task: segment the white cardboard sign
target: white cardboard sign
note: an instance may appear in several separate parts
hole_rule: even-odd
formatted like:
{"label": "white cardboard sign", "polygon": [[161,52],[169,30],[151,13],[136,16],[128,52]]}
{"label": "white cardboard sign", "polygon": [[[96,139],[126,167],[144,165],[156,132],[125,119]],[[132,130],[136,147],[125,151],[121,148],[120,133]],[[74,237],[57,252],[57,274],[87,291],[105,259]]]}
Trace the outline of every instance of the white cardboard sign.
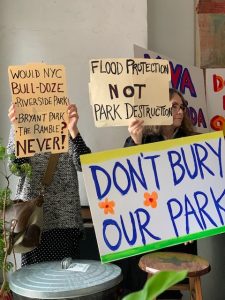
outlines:
{"label": "white cardboard sign", "polygon": [[223,132],[216,132],[160,142],[90,154],[81,156],[82,168],[89,202],[98,244],[102,262],[107,262],[185,242],[220,233],[225,231],[225,189],[224,184],[225,162],[225,149]]}

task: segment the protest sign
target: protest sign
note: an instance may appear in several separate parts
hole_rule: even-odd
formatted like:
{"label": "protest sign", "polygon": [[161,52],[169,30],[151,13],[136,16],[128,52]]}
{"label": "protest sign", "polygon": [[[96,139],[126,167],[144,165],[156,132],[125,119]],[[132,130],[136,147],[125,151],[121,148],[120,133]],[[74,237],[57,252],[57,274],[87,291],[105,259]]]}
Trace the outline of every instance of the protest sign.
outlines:
{"label": "protest sign", "polygon": [[49,65],[48,64],[33,64],[13,66],[9,66],[8,70],[9,80],[13,103],[15,108],[16,117],[15,124],[15,153],[17,157],[27,157],[32,156],[36,153],[45,152],[59,153],[68,151],[68,131],[67,126],[68,120],[67,109],[68,103],[65,70],[64,66],[60,65]]}
{"label": "protest sign", "polygon": [[132,118],[144,119],[145,125],[168,125],[172,124],[172,112],[171,105],[169,101],[169,90],[170,70],[168,61],[164,60],[130,59],[129,58],[119,59],[96,59],[90,61],[90,81],[89,85],[90,101],[92,107],[96,127],[111,126],[127,126]]}
{"label": "protest sign", "polygon": [[207,103],[208,113],[210,124],[211,129],[214,130],[218,131],[219,130],[223,130],[223,129],[225,125],[225,92],[224,88],[225,76],[225,69],[223,68],[219,68],[215,69],[206,69],[206,99]]}
{"label": "protest sign", "polygon": [[134,44],[134,57],[142,57],[151,59],[155,58],[160,59],[168,59],[169,61],[171,72],[171,86],[181,92],[186,100],[188,101],[188,108],[187,110],[190,118],[197,132],[205,133],[211,131],[211,129],[208,120],[208,116],[205,95],[204,77],[203,70],[199,68],[192,66],[188,66],[177,61],[173,59],[138,46]]}
{"label": "protest sign", "polygon": [[225,155],[224,137],[222,131],[210,133],[120,149],[90,154],[81,156],[82,168],[95,231],[97,239],[101,260],[107,262],[163,248],[169,246],[225,232],[225,189],[224,185]]}

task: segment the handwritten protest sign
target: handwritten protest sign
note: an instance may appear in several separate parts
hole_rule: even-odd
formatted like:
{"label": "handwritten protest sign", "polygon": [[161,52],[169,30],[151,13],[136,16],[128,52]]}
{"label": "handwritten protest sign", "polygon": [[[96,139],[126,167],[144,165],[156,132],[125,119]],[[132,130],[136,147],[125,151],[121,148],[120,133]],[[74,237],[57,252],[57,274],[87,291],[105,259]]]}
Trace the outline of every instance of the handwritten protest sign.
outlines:
{"label": "handwritten protest sign", "polygon": [[168,125],[172,124],[172,112],[171,105],[169,101],[169,90],[170,70],[168,61],[164,60],[128,59],[113,59],[98,59],[90,61],[90,81],[89,85],[90,101],[92,107],[96,127],[111,126],[127,126],[132,118],[139,118],[144,120],[146,125]]}
{"label": "handwritten protest sign", "polygon": [[188,102],[188,106],[187,110],[190,118],[197,132],[205,133],[211,131],[211,129],[208,120],[208,116],[205,95],[204,77],[203,70],[199,68],[192,66],[180,63],[173,59],[144,48],[134,45],[134,57],[142,57],[152,59],[168,59],[169,61],[171,73],[171,86],[176,89],[180,91]]}
{"label": "handwritten protest sign", "polygon": [[225,91],[224,87],[225,77],[225,69],[223,68],[219,68],[215,69],[206,69],[206,96],[208,112],[210,124],[210,127],[214,130],[222,130],[225,126]]}
{"label": "handwritten protest sign", "polygon": [[185,242],[225,232],[225,190],[224,183],[225,161],[225,148],[223,132],[216,132],[160,142],[96,153],[81,156],[82,168],[101,259],[103,262],[107,262]]}
{"label": "handwritten protest sign", "polygon": [[67,110],[68,103],[65,70],[64,66],[60,65],[34,64],[27,64],[29,65],[9,66],[8,71],[10,87],[12,95],[12,101],[15,107],[16,118],[15,123],[15,148],[17,157],[27,157],[32,156],[36,153],[45,152],[59,153],[68,151],[68,132],[67,125],[68,121]]}

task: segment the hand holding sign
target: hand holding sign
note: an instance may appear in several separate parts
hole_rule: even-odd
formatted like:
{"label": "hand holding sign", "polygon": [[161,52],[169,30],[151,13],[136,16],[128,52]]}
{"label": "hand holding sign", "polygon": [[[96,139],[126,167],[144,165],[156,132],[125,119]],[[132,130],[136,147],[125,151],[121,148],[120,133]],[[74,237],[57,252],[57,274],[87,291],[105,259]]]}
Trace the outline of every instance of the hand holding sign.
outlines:
{"label": "hand holding sign", "polygon": [[8,116],[11,123],[14,123],[16,117],[15,116],[15,111],[14,104],[12,104],[9,108],[8,112]]}
{"label": "hand holding sign", "polygon": [[75,104],[70,104],[68,107],[68,114],[69,118],[68,127],[71,137],[74,138],[77,136],[78,132],[77,124],[78,122],[79,116],[77,110],[77,108]]}
{"label": "hand holding sign", "polygon": [[136,119],[131,121],[128,127],[128,131],[129,131],[131,137],[136,145],[140,144],[142,143],[142,139],[144,126],[144,122],[145,121]]}

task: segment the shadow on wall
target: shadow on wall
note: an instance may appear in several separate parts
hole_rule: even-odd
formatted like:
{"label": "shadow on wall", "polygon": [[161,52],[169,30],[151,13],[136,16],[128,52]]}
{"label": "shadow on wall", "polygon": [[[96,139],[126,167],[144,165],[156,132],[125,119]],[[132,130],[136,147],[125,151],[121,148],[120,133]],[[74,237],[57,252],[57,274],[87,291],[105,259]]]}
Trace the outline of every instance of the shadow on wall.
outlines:
{"label": "shadow on wall", "polygon": [[198,241],[198,254],[203,257],[207,259],[210,263],[211,267],[211,272],[208,274],[202,277],[202,281],[203,297],[204,300],[225,300],[225,287],[224,283],[225,279],[225,234],[221,234],[208,238],[202,239]]}

